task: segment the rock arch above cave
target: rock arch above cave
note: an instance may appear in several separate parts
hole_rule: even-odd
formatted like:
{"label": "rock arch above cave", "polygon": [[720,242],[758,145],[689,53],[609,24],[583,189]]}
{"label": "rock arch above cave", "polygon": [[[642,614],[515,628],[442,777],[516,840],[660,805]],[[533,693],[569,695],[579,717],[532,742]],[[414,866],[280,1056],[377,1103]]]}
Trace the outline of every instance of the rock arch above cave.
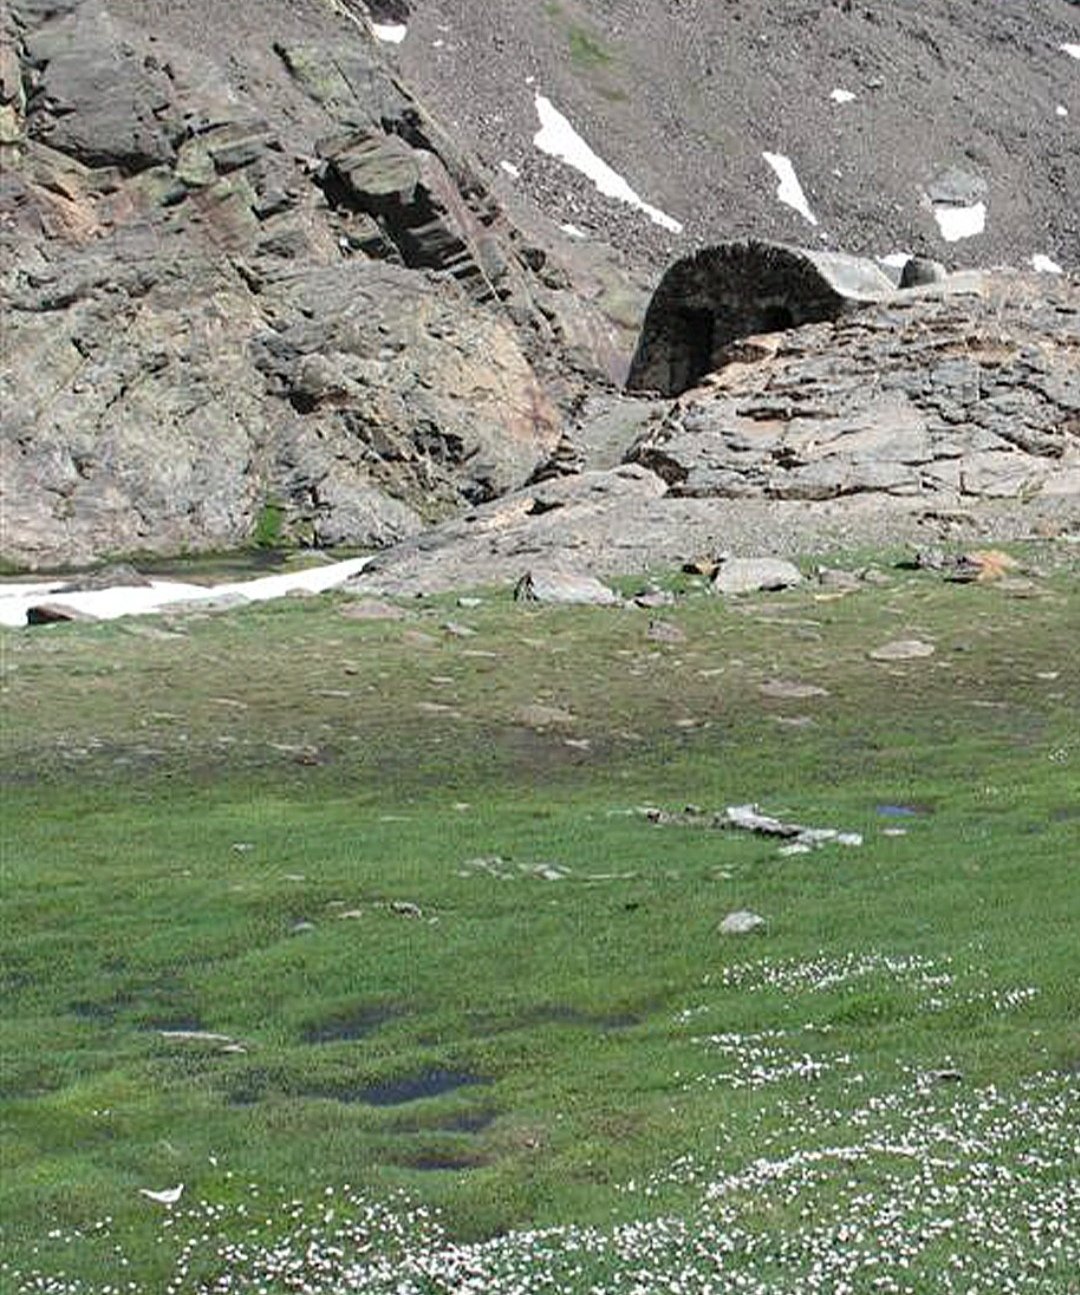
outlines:
{"label": "rock arch above cave", "polygon": [[840,253],[825,252],[755,241],[708,246],[672,265],[664,275],[648,307],[627,382],[628,390],[655,390],[673,396],[697,385],[706,374],[723,365],[723,350],[738,338],[796,327],[806,323],[830,319],[893,294],[897,286],[874,262]]}

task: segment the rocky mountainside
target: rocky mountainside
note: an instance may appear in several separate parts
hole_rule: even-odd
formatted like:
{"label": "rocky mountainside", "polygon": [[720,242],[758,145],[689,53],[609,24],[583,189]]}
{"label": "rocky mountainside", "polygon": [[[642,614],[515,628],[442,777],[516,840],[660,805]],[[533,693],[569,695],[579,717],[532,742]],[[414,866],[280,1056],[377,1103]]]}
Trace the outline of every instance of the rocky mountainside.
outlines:
{"label": "rocky mountainside", "polygon": [[[646,257],[681,254],[690,246],[750,237],[826,247],[872,257],[903,251],[938,257],[953,266],[1028,265],[1033,255],[1046,255],[1074,271],[1080,269],[1080,7],[1072,0],[1030,0],[1022,5],[965,0],[551,0],[545,3],[462,4],[457,0],[413,0],[397,58],[408,79],[444,117],[469,134],[491,170],[508,161],[520,174],[504,181],[543,203],[552,215]],[[549,99],[639,195],[683,225],[677,235],[639,219],[531,147],[538,125],[537,94]],[[985,230],[977,237],[947,240],[933,207],[973,207],[985,203]],[[765,154],[790,160],[808,205],[810,219],[777,197],[778,179]]]}
{"label": "rocky mountainside", "polygon": [[[1073,0],[1033,0],[1020,18],[1010,7],[923,0],[908,5],[776,3],[453,4],[438,0],[234,0],[226,12],[208,0],[0,0],[0,281],[3,327],[0,557],[29,569],[92,563],[108,555],[213,550],[261,540],[434,549],[465,517],[527,494],[530,482],[609,471],[667,499],[780,501],[1054,499],[1054,508],[1077,497],[1079,290],[1070,274],[1033,272],[1080,266],[1080,12]],[[887,301],[894,285],[878,271],[880,301],[854,323],[805,320],[768,301],[739,333],[775,330],[752,369],[713,339],[692,377],[708,387],[623,394],[652,292],[670,262],[699,246],[749,236],[872,255],[913,250],[956,266],[1007,262],[1030,271]],[[580,169],[583,144],[573,126],[617,173],[605,197]],[[895,376],[866,398],[882,366]],[[639,556],[685,546],[659,540]]]}

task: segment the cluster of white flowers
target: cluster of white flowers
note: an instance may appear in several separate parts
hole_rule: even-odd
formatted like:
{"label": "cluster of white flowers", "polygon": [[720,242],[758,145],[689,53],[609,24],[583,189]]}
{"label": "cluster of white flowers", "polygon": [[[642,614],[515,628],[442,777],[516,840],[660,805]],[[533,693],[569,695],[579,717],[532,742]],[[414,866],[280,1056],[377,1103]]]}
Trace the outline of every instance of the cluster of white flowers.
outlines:
{"label": "cluster of white flowers", "polygon": [[[690,1207],[607,1228],[569,1226],[511,1233],[471,1245],[454,1244],[433,1214],[399,1196],[376,1203],[347,1188],[312,1202],[250,1199],[226,1206],[203,1203],[172,1212],[160,1238],[181,1237],[168,1295],[529,1295],[558,1291],[573,1295],[791,1295],[864,1291],[907,1295],[930,1288],[951,1295],[1062,1295],[1080,1272],[1080,1089],[1075,1076],[1044,1074],[1013,1090],[928,1088],[909,1075],[893,1090],[848,1109],[813,1109],[785,1100],[762,1112],[759,1154],[734,1164],[730,1148],[710,1159],[684,1157],[668,1171],[660,1192],[693,1186]],[[17,1295],[149,1295],[133,1280],[91,1287],[77,1281],[8,1269],[4,1275]],[[626,1187],[624,1200],[650,1196],[659,1179]],[[98,1239],[113,1240],[106,1225]]]}
{"label": "cluster of white flowers", "polygon": [[788,993],[804,992],[825,993],[873,978],[887,979],[894,983],[934,991],[946,988],[953,983],[952,958],[934,959],[919,955],[891,955],[878,952],[852,953],[839,956],[822,953],[813,958],[773,961],[768,958],[726,966],[718,981],[724,988],[738,988],[751,991],[778,990]]}
{"label": "cluster of white flowers", "polygon": [[[307,1200],[231,1184],[228,1204],[200,1201],[171,1208],[163,1216],[157,1246],[173,1260],[165,1295],[663,1295],[914,1295],[931,1289],[944,1295],[1062,1295],[1075,1289],[1080,1268],[1080,1075],[1045,1071],[1009,1088],[969,1084],[950,1056],[937,1058],[930,1072],[909,1064],[885,1070],[831,1045],[844,1028],[810,1021],[793,1027],[693,1034],[702,1060],[701,1074],[675,1076],[685,1091],[716,1088],[752,1090],[728,1111],[739,1127],[718,1130],[708,1151],[685,1155],[620,1187],[618,1215],[639,1214],[631,1222],[514,1231],[475,1244],[455,1244],[437,1215],[399,1193],[376,1200],[347,1186]],[[800,961],[744,963],[724,971],[715,1001],[689,1007],[675,1019],[687,1027],[722,1007],[729,991],[781,990],[805,1010],[823,994],[855,985],[872,991],[879,979],[908,986],[923,1010],[976,1001],[995,1012],[1020,1008],[1037,992],[1034,988],[1001,989],[985,971],[927,958],[864,954]],[[14,1295],[151,1295],[127,1267],[121,1230],[109,1218],[82,1233],[54,1231],[42,1243],[35,1272],[0,1263],[0,1285]],[[80,1245],[106,1247],[123,1279],[97,1286],[44,1267],[45,1252]]]}
{"label": "cluster of white flowers", "polygon": [[[767,958],[725,966],[716,981],[718,987],[751,992],[778,991],[787,995],[824,994],[861,988],[899,988],[912,994],[915,1009],[934,1013],[964,1004],[987,1004],[997,1012],[1021,1006],[1039,993],[1036,986],[997,987],[989,984],[989,971],[977,962],[958,967],[951,956],[934,959],[923,955],[900,955],[877,952],[851,953],[839,956],[823,954],[809,959],[771,960]],[[686,1009],[679,1019],[687,1020],[708,1010],[704,1005]]]}
{"label": "cluster of white flowers", "polygon": [[[850,1067],[853,1059],[849,1053],[817,1054],[791,1047],[790,1040],[794,1032],[785,1030],[767,1030],[754,1033],[729,1032],[695,1037],[692,1041],[722,1059],[723,1068],[694,1076],[685,1086],[729,1087],[733,1089],[758,1088],[792,1079],[808,1081],[818,1079],[837,1068]],[[828,1033],[827,1027],[820,1032]]]}

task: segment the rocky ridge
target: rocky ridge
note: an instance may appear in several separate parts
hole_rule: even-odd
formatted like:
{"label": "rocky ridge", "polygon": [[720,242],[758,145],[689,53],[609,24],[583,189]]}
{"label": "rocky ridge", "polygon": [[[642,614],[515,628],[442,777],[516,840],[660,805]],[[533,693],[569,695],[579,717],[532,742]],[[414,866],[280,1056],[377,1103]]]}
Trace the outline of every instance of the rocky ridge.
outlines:
{"label": "rocky ridge", "polygon": [[[0,487],[3,560],[30,569],[88,564],[113,554],[192,552],[263,542],[385,547],[368,580],[404,590],[520,574],[529,552],[576,554],[604,571],[651,565],[714,547],[793,551],[809,543],[910,534],[926,514],[980,513],[971,527],[999,536],[1078,526],[1078,287],[1070,277],[991,272],[903,293],[865,261],[874,292],[837,318],[791,311],[782,291],[747,312],[747,286],[681,384],[623,393],[643,321],[673,319],[689,300],[646,293],[671,255],[707,229],[692,222],[681,240],[597,195],[572,169],[538,155],[512,180],[491,151],[510,138],[491,126],[492,87],[501,76],[509,129],[515,102],[507,51],[477,63],[467,113],[446,70],[489,41],[473,10],[444,11],[439,0],[387,9],[353,0],[236,1],[207,44],[213,12],[204,0],[0,0],[0,282],[4,313]],[[567,20],[581,49],[642,50],[619,4],[587,16],[571,4],[528,56],[548,81]],[[1056,255],[1072,247],[1074,204],[1058,211],[1062,140],[1033,136],[1032,158],[1049,169],[1038,192]],[[619,105],[608,64],[570,59],[567,102]],[[662,20],[678,44],[696,22],[701,51],[719,39],[710,18],[649,5],[640,14],[643,33]],[[869,33],[864,58],[911,53],[909,25],[859,16]],[[1042,69],[1042,45],[1026,47],[1006,24],[986,37]],[[1039,0],[1048,41],[1069,36],[1062,0]],[[777,230],[772,190],[745,205],[762,233]],[[409,23],[404,46],[380,45],[370,19]],[[676,172],[697,135],[669,123]],[[810,20],[767,10],[774,37]],[[565,233],[551,217],[583,218],[593,237]],[[902,219],[875,214],[872,230],[912,233]],[[984,246],[1026,249],[1017,227]],[[784,254],[787,276],[822,252]],[[729,5],[725,23],[766,21]],[[747,221],[725,217],[714,229],[732,237]],[[554,177],[578,198],[568,206],[550,188]],[[948,139],[932,160],[938,170],[954,155]],[[658,197],[676,207],[681,193],[660,186]],[[927,31],[941,17],[926,0]]]}
{"label": "rocky ridge", "polygon": [[215,55],[206,54],[196,5],[142,6],[115,0],[16,0],[3,6],[0,270],[4,294],[3,557],[28,568],[87,563],[109,552],[172,552],[237,546],[268,525],[283,542],[379,545],[410,534],[432,519],[521,483],[558,444],[561,414],[586,377],[609,381],[624,365],[634,341],[619,294],[638,299],[613,264],[580,256],[572,272],[513,225],[468,159],[393,76],[360,13],[343,4],[236,5]]}

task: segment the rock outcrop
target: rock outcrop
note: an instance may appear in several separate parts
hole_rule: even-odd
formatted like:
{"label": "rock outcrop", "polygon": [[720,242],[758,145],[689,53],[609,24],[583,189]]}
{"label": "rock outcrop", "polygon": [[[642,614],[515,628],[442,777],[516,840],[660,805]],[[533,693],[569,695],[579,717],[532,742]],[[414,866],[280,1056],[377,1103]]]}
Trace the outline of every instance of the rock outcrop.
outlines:
{"label": "rock outcrop", "polygon": [[686,393],[630,450],[628,458],[660,474],[675,495],[825,501],[861,493],[913,497],[947,506],[978,498],[1027,499],[1036,496],[1080,496],[1080,294],[1075,285],[1016,274],[983,274],[892,294],[883,301],[837,318],[772,335],[747,338],[714,357],[717,369],[701,388]]}
{"label": "rock outcrop", "polygon": [[33,568],[86,563],[111,554],[221,550],[268,530],[285,542],[384,546],[436,519],[521,484],[556,451],[564,414],[589,376],[609,381],[624,374],[634,340],[625,312],[604,310],[617,268],[584,265],[578,275],[560,265],[559,243],[523,233],[495,200],[473,163],[391,74],[359,8],[308,1],[290,6],[238,0],[212,48],[204,39],[214,7],[199,3],[147,7],[130,0],[15,0],[3,8],[0,65],[0,286],[4,300],[3,444],[0,477],[4,560]]}
{"label": "rock outcrop", "polygon": [[[383,576],[438,584],[461,558],[465,580],[561,546],[614,569],[732,545],[730,533],[804,532],[843,506],[839,527],[971,502],[1070,502],[1077,496],[1076,288],[1066,275],[939,281],[940,240],[914,236],[915,226],[990,204],[996,248],[1018,249],[1034,222],[1049,235],[1038,250],[1072,264],[1077,203],[1059,201],[1076,150],[1057,136],[1074,94],[1050,69],[1067,39],[1058,0],[1034,0],[1051,46],[1030,47],[1007,15],[946,23],[944,0],[919,0],[930,32],[954,31],[978,57],[964,75],[982,96],[1001,84],[998,55],[1032,66],[1010,118],[1025,123],[1054,87],[1047,126],[1022,128],[1042,168],[1022,204],[1001,191],[1007,173],[975,174],[1016,157],[987,126],[958,163],[954,133],[919,141],[905,114],[921,103],[926,41],[903,14],[811,14],[807,7],[690,13],[660,0],[591,17],[578,4],[455,10],[449,37],[438,28],[447,1],[231,0],[226,21],[211,0],[0,0],[0,290],[3,324],[0,559],[34,569],[87,563],[115,555],[223,549],[259,540],[388,548]],[[682,215],[717,158],[738,155],[739,185],[712,186],[707,224],[779,238],[795,217],[771,170],[760,193],[746,179],[784,140],[757,136],[774,114],[755,61],[740,134],[704,144],[684,111],[642,114],[615,74],[638,68],[635,96],[652,94],[641,60],[681,69],[688,51],[655,41],[660,31],[743,50],[742,22],[765,63],[798,79],[771,34],[796,30],[851,49],[891,157],[856,149],[892,205],[831,202],[811,190],[814,208],[834,218],[811,252],[758,242],[702,249],[650,224],[647,211],[605,200],[571,167],[533,148],[537,94],[551,89],[602,152],[627,158],[623,123],[639,122],[646,148],[630,140],[640,190]],[[877,250],[885,231],[923,255],[902,294],[878,266],[832,249]],[[498,42],[507,21],[533,33],[545,85],[520,76],[520,42]],[[798,53],[817,92],[830,68],[802,41]],[[702,122],[719,122],[715,83],[701,70]],[[908,99],[902,112],[878,71],[889,56]],[[380,44],[373,22],[409,26],[404,45]],[[807,147],[820,136],[820,107],[805,102]],[[785,514],[780,522],[754,521],[756,503]],[[670,250],[677,259],[645,306]]]}
{"label": "rock outcrop", "polygon": [[827,320],[734,341],[718,360],[723,366],[678,399],[623,397],[589,403],[570,435],[592,468],[540,480],[386,551],[356,581],[357,586],[397,593],[420,593],[516,580],[526,566],[564,562],[601,574],[628,573],[728,552],[749,558],[885,543],[1018,538],[1080,530],[1080,285],[1002,271],[966,276],[901,292]]}

